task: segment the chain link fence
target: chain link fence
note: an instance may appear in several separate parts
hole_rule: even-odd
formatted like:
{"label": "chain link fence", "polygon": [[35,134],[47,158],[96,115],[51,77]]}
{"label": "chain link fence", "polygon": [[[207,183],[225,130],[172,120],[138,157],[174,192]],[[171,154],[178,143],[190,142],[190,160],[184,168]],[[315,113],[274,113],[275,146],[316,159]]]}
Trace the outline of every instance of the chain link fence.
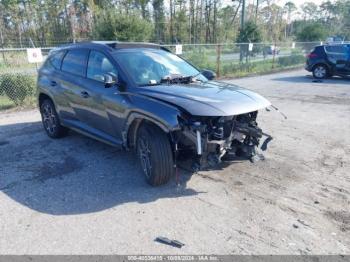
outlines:
{"label": "chain link fence", "polygon": [[[305,63],[305,55],[314,47],[320,44],[320,42],[291,43],[284,42],[276,44],[267,43],[213,44],[191,45],[183,45],[183,53],[181,56],[188,60],[198,67],[209,69],[215,71],[218,77],[237,77],[255,73],[265,73],[280,69],[300,66]],[[175,52],[175,45],[169,45],[167,46],[171,51]]]}
{"label": "chain link fence", "polygon": [[[37,71],[40,67],[42,63],[34,64],[28,62],[28,61],[26,48],[4,48],[0,50],[0,111],[16,107],[30,107],[35,106],[36,102],[35,100],[36,84]],[[41,48],[44,58],[45,58],[51,48]]]}
{"label": "chain link fence", "polygon": [[[282,43],[255,43],[251,44],[247,43],[217,44],[183,44],[181,56],[189,61],[198,68],[205,69],[209,69],[215,71],[218,77],[235,77],[255,73],[265,73],[284,68],[289,68],[301,66],[305,61],[305,54],[310,51],[313,47],[320,44],[319,42],[295,43],[286,42]],[[27,56],[26,47],[18,48],[9,48],[0,48],[0,110],[4,110],[16,107],[21,107],[36,106],[35,96],[37,71],[41,64],[33,64],[28,62]],[[44,60],[53,47],[41,47]],[[176,45],[163,45],[175,53],[176,49]]]}

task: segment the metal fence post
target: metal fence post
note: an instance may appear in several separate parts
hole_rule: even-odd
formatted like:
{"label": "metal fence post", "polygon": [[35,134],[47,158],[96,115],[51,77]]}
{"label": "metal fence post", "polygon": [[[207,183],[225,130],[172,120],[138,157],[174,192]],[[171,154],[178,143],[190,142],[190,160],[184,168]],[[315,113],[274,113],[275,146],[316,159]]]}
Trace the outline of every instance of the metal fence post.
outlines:
{"label": "metal fence post", "polygon": [[273,43],[274,47],[273,54],[272,65],[272,69],[276,68],[275,67],[275,57],[277,50],[276,52],[277,45],[276,47],[276,42]]}
{"label": "metal fence post", "polygon": [[221,59],[221,44],[217,44],[216,49],[217,56],[216,57],[216,73],[217,77],[220,77],[220,67],[221,61],[220,63]]}

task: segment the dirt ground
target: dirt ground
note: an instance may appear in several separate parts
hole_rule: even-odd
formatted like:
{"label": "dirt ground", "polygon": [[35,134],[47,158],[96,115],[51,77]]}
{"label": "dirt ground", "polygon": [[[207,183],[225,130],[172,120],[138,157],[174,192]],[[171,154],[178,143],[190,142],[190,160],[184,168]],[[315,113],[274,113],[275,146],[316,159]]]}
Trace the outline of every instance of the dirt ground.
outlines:
{"label": "dirt ground", "polygon": [[[315,84],[304,70],[226,81],[252,89],[263,95],[288,116],[287,121],[276,111],[261,112],[259,119],[263,130],[273,135],[274,139],[265,155],[266,160],[253,164],[247,161],[240,161],[219,167],[215,170],[191,174],[183,170],[180,173],[181,186],[176,186],[175,179],[167,185],[155,189],[147,185],[132,153],[127,153],[72,132],[68,137],[58,140],[49,139],[43,131],[37,110],[20,112],[0,113],[0,254],[214,254],[350,254],[350,81],[336,78]],[[153,240],[160,235],[183,242],[185,246],[180,249],[157,243]]]}

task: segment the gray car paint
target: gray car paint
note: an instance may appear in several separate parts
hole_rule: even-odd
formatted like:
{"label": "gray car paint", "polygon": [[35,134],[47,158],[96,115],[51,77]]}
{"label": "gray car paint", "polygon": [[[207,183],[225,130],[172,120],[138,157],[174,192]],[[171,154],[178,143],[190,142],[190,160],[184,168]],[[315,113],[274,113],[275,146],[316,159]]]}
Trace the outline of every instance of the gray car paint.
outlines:
{"label": "gray car paint", "polygon": [[205,83],[199,82],[192,84],[175,84],[167,85],[149,86],[138,89],[139,93],[152,97],[177,105],[193,115],[198,116],[226,116],[237,115],[259,110],[267,107],[271,105],[269,101],[256,93],[240,87],[214,81],[209,81]]}

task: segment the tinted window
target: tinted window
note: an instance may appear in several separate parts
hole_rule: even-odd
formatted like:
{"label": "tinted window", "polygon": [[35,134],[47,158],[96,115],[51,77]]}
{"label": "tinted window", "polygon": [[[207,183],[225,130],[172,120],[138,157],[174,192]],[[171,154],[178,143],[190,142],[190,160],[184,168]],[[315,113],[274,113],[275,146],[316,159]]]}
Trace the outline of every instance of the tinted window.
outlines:
{"label": "tinted window", "polygon": [[317,46],[319,47],[315,47],[311,52],[311,53],[324,54],[324,47],[322,46]]}
{"label": "tinted window", "polygon": [[91,51],[89,57],[87,72],[87,76],[88,78],[103,82],[104,80],[104,74],[109,74],[113,75],[117,78],[117,71],[116,69],[110,61],[103,53],[96,51]]}
{"label": "tinted window", "polygon": [[68,72],[79,76],[85,76],[86,62],[88,51],[89,50],[83,49],[74,49],[69,51],[66,55],[63,60],[62,67],[62,71]]}
{"label": "tinted window", "polygon": [[347,53],[347,47],[345,46],[326,46],[325,48],[328,53],[332,53],[343,54]]}
{"label": "tinted window", "polygon": [[65,52],[63,51],[58,51],[60,52],[56,52],[51,55],[50,56],[48,59],[50,65],[54,68],[59,70],[61,66],[63,55],[64,57]]}

